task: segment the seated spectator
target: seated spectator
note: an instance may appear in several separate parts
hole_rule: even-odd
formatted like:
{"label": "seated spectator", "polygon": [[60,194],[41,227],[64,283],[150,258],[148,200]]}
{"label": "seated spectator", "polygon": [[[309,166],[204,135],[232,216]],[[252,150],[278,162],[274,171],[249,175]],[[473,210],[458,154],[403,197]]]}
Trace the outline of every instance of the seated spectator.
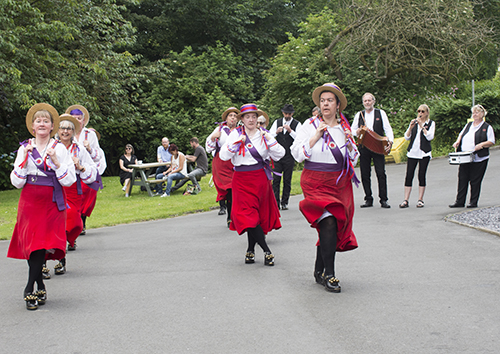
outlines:
{"label": "seated spectator", "polygon": [[172,182],[175,180],[180,180],[184,179],[187,175],[187,163],[185,155],[183,153],[179,152],[177,146],[174,144],[170,144],[169,151],[172,155],[171,160],[171,164],[168,169],[164,172],[157,175],[155,179],[160,179],[167,180],[167,185],[166,190],[162,197],[169,197],[172,190]]}
{"label": "seated spectator", "polygon": [[[194,155],[187,155],[186,158],[189,162],[196,162],[196,168],[191,171],[187,176],[187,177],[193,184],[198,192],[201,192],[201,188],[198,182],[198,178],[201,179],[201,177],[205,176],[208,170],[208,161],[205,149],[200,145],[198,139],[194,137],[190,139],[190,144],[194,151]],[[176,190],[182,187],[187,181],[187,179],[185,179],[176,184],[172,191]]]}
{"label": "seated spectator", "polygon": [[129,183],[132,176],[133,169],[128,167],[131,164],[135,164],[137,159],[133,152],[135,152],[133,146],[130,144],[126,144],[124,155],[120,156],[119,162],[120,170],[119,176],[120,178],[120,182],[123,186],[122,191],[126,191]]}
{"label": "seated spectator", "polygon": [[[157,152],[157,160],[159,163],[166,162],[170,162],[171,160],[172,155],[169,151],[169,140],[167,137],[163,137],[161,142],[161,146],[158,147]],[[156,171],[156,175],[162,173],[168,169],[168,166],[159,166]]]}

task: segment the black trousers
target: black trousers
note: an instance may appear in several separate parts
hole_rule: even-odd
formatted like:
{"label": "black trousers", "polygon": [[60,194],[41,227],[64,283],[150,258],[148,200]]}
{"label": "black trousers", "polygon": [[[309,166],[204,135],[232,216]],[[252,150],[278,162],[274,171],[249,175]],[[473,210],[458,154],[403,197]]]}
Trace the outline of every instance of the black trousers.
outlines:
{"label": "black trousers", "polygon": [[485,174],[488,162],[488,159],[483,161],[464,164],[459,165],[458,176],[458,187],[456,201],[457,204],[464,205],[466,200],[467,192],[469,184],[470,184],[471,193],[470,198],[470,204],[477,205],[480,193],[481,185],[483,179]]}
{"label": "black trousers", "polygon": [[371,162],[373,161],[378,182],[378,189],[380,202],[388,200],[387,193],[387,179],[385,171],[385,156],[380,154],[375,153],[360,145],[359,149],[360,155],[360,169],[362,182],[365,195],[365,201],[373,204],[373,199],[371,185]]}
{"label": "black trousers", "polygon": [[420,159],[408,158],[407,165],[405,181],[405,187],[412,187],[413,179],[417,164],[419,165],[418,173],[419,187],[426,187],[426,174],[428,166],[430,161],[430,156]]}
{"label": "black trousers", "polygon": [[[291,190],[291,185],[293,169],[294,169],[295,161],[292,156],[286,156],[278,161],[274,161],[274,171],[283,174],[280,176],[273,174],[273,191],[279,208],[283,204],[288,204]],[[282,176],[283,178],[283,190],[280,202],[280,187]]]}

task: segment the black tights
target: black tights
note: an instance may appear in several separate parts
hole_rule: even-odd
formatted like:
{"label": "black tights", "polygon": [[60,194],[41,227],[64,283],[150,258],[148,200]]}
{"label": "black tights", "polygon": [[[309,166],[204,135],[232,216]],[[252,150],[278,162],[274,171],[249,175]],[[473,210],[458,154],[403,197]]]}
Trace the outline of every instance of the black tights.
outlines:
{"label": "black tights", "polygon": [[38,290],[42,290],[46,288],[43,282],[42,269],[45,262],[45,253],[46,253],[44,249],[34,251],[30,254],[30,258],[28,260],[29,269],[28,280],[25,290],[25,294],[29,294],[33,292],[34,288],[34,283],[37,283]]}
{"label": "black tights", "polygon": [[232,201],[232,189],[228,189],[228,191],[226,197],[227,218],[228,221],[231,220]]}
{"label": "black tights", "polygon": [[82,214],[81,217],[83,224],[83,229],[87,228],[86,227],[86,218],[88,217]]}
{"label": "black tights", "polygon": [[255,244],[258,243],[265,253],[266,252],[271,252],[266,242],[264,233],[262,228],[259,224],[254,228],[248,228],[247,230],[248,244],[247,252],[252,252],[252,254],[255,250]]}
{"label": "black tights", "polygon": [[337,221],[335,217],[329,216],[320,221],[319,226],[319,234],[320,244],[317,248],[317,253],[315,266],[315,270],[318,271],[324,270],[324,275],[331,275],[335,276],[334,266],[337,243]]}

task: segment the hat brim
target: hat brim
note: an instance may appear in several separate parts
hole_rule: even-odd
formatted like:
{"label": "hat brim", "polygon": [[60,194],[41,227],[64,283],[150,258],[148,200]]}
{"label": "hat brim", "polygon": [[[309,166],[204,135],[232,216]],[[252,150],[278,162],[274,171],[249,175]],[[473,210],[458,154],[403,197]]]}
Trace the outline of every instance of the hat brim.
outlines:
{"label": "hat brim", "polygon": [[239,109],[235,108],[236,107],[232,107],[223,112],[221,117],[222,121],[226,121],[227,119],[228,114],[232,112],[236,113],[238,115],[240,113]]}
{"label": "hat brim", "polygon": [[258,117],[262,115],[265,117],[267,122],[269,121],[269,117],[268,117],[267,113],[261,110],[248,110],[250,111],[240,112],[238,115],[238,119],[241,120],[242,116],[249,113],[256,113]]}
{"label": "hat brim", "polygon": [[84,126],[88,126],[87,125],[89,121],[89,113],[87,109],[84,106],[80,105],[73,105],[67,108],[65,113],[70,114],[71,114],[70,112],[75,109],[78,109],[84,113]]}
{"label": "hat brim", "polygon": [[27,113],[26,118],[26,126],[31,135],[35,136],[32,125],[33,125],[33,117],[35,113],[39,111],[44,110],[48,111],[52,117],[53,123],[53,128],[50,134],[50,137],[54,137],[58,130],[59,124],[59,115],[57,111],[54,107],[49,104],[45,103],[37,103],[30,108]]}
{"label": "hat brim", "polygon": [[60,121],[59,126],[61,122],[65,120],[69,121],[73,123],[75,127],[75,135],[77,135],[79,133],[80,129],[80,124],[76,118],[75,118],[71,115],[67,113],[63,113],[65,114],[60,115],[59,119]]}
{"label": "hat brim", "polygon": [[101,134],[96,130],[93,128],[90,127],[86,128],[94,132],[96,135],[99,141],[101,138]]}
{"label": "hat brim", "polygon": [[331,92],[335,94],[338,98],[340,101],[340,105],[339,110],[342,111],[346,108],[347,104],[347,100],[345,96],[342,92],[335,84],[331,84],[335,86],[329,86],[330,84],[326,84],[316,88],[313,92],[312,97],[313,101],[316,105],[316,106],[320,107],[320,94],[325,91]]}
{"label": "hat brim", "polygon": [[266,121],[264,129],[265,127],[266,129],[269,124],[269,117],[266,112],[262,111],[259,111],[262,113],[258,115],[258,117],[263,116],[265,117]]}

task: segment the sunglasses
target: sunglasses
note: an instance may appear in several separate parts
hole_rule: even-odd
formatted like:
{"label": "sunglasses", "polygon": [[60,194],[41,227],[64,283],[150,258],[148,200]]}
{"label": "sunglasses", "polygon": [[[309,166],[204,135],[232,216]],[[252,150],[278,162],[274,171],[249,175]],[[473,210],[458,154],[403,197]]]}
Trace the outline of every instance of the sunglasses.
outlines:
{"label": "sunglasses", "polygon": [[63,131],[65,130],[67,131],[71,131],[74,129],[70,127],[60,127],[59,129]]}
{"label": "sunglasses", "polygon": [[424,110],[417,110],[418,113],[426,113],[426,111]]}

